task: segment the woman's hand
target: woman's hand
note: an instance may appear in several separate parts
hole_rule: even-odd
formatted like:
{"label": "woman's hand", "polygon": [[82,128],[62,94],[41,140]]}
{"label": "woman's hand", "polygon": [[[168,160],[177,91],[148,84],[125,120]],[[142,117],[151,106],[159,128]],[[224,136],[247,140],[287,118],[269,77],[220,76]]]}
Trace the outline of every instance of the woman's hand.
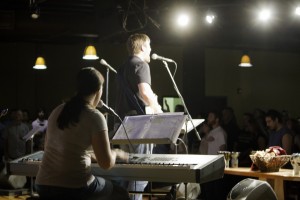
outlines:
{"label": "woman's hand", "polygon": [[113,150],[116,154],[116,158],[121,160],[127,163],[128,163],[129,159],[129,153],[124,151],[120,149],[113,149],[112,152]]}

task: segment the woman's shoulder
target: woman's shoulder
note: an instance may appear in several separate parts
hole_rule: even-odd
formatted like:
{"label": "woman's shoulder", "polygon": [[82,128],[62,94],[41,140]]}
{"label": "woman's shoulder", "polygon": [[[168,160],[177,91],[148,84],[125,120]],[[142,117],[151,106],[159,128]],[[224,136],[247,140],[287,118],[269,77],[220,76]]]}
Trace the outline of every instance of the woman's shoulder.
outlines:
{"label": "woman's shoulder", "polygon": [[93,119],[97,119],[96,120],[100,118],[101,119],[105,119],[104,115],[98,110],[96,109],[91,108],[87,108],[83,110],[82,114],[86,117]]}
{"label": "woman's shoulder", "polygon": [[107,126],[105,117],[104,116],[99,110],[95,109],[84,109],[84,111],[82,113],[82,123],[91,127],[88,127],[96,130],[107,130]]}

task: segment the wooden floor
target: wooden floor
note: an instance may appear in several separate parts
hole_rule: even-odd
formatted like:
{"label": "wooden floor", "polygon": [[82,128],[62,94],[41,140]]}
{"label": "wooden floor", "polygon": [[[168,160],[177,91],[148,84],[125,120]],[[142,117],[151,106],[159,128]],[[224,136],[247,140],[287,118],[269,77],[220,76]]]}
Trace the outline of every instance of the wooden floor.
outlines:
{"label": "wooden floor", "polygon": [[25,200],[30,196],[26,195],[21,195],[23,196],[0,196],[0,200],[9,200],[7,199],[12,200]]}

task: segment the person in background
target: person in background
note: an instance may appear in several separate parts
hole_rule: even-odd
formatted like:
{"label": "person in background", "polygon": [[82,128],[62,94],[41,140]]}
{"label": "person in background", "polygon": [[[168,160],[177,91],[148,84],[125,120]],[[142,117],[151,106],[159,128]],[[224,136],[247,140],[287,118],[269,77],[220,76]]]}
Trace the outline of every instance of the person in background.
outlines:
{"label": "person in background", "polygon": [[256,108],[253,110],[253,115],[257,124],[258,124],[261,134],[262,132],[267,139],[269,135],[268,132],[265,119],[265,115],[266,113],[262,109]]}
{"label": "person in background", "polygon": [[30,117],[29,110],[25,109],[22,109],[23,117],[23,122],[30,128],[28,129],[32,129],[32,121],[31,123]]}
{"label": "person in background", "polygon": [[[208,113],[207,120],[208,128],[207,126],[205,131],[208,132],[202,140],[200,145],[200,149],[199,149],[202,154],[206,153],[208,155],[217,155],[219,150],[220,151],[225,151],[226,149],[226,133],[222,127],[220,125],[220,116],[219,112],[215,111],[211,111]],[[224,189],[223,185],[225,185],[222,179],[218,179],[220,180],[216,180],[209,182],[204,183],[200,185],[201,189],[200,199],[217,200],[225,199],[224,198],[223,193],[223,189]]]}
{"label": "person in background", "polygon": [[106,120],[103,114],[96,109],[102,95],[104,78],[99,71],[92,67],[87,67],[80,70],[77,76],[77,93],[67,102],[57,106],[52,112],[49,117],[45,143],[44,155],[36,179],[36,188],[40,198],[44,200],[57,199],[61,200],[72,199],[88,200],[92,199],[105,200],[129,200],[129,193],[123,188],[112,183],[112,182],[101,177],[95,176],[91,173],[91,161],[97,162],[100,167],[104,169],[111,169],[115,164],[117,158],[124,162],[128,161],[129,154],[119,149],[111,149],[108,134],[108,129]]}
{"label": "person in background", "polygon": [[290,130],[293,137],[293,145],[292,152],[295,153],[300,152],[300,124],[296,118],[289,118],[288,120],[287,118],[286,125],[289,130]]}
{"label": "person in background", "polygon": [[[130,35],[127,41],[127,48],[129,56],[122,66],[119,67],[117,75],[117,86],[116,111],[122,120],[125,116],[132,115],[142,115],[146,114],[146,106],[147,108],[148,114],[154,114],[163,112],[156,95],[151,88],[151,77],[149,64],[150,62],[150,51],[151,53],[150,39],[147,35],[138,33]],[[133,145],[131,146],[125,145],[121,147],[129,152],[143,154],[151,153],[152,149],[151,145],[145,144],[138,145]],[[131,181],[123,185],[127,185],[129,191],[143,191],[147,184],[147,181]],[[132,196],[133,199],[138,200],[142,199],[142,194],[137,194]],[[119,126],[120,122],[116,121],[115,127]]]}
{"label": "person in background", "polygon": [[184,112],[185,110],[184,111],[184,106],[181,104],[177,104],[174,109],[174,112]]}
{"label": "person in background", "polygon": [[265,118],[267,126],[268,127],[270,131],[269,136],[268,147],[273,146],[279,146],[283,148],[286,152],[287,154],[291,154],[292,152],[293,142],[293,138],[291,132],[287,129],[283,123],[282,115],[277,111],[272,109],[267,112]]}
{"label": "person in background", "polygon": [[238,159],[239,159],[239,166],[243,167],[247,167],[251,166],[252,162],[249,156],[252,152],[253,151],[261,150],[265,150],[267,145],[267,139],[263,133],[260,130],[259,126],[256,121],[253,114],[248,112],[243,114],[243,125],[237,141],[235,142],[234,149],[235,152],[240,152]]}
{"label": "person in background", "polygon": [[234,145],[238,138],[239,132],[240,134],[240,129],[237,123],[233,108],[229,107],[227,107],[222,110],[221,123],[222,127],[225,131],[227,135],[227,150],[229,151],[233,151]]}
{"label": "person in background", "polygon": [[212,128],[211,129],[206,137],[207,145],[208,146],[207,150],[207,154],[210,155],[217,155],[218,153],[218,151],[223,151],[227,150],[227,142],[226,144],[227,138],[227,134],[220,124],[220,117],[219,113],[215,111],[211,111],[208,115],[207,120],[208,125]]}
{"label": "person in background", "polygon": [[37,117],[32,123],[32,128],[33,130],[37,130],[36,134],[34,135],[33,140],[34,145],[33,147],[34,151],[41,150],[45,149],[44,148],[44,143],[45,135],[48,124],[48,122],[45,111],[43,108],[39,108],[37,112]]}
{"label": "person in background", "polygon": [[300,152],[300,122],[298,118],[298,120],[294,118],[289,118],[291,119],[288,119],[286,123],[287,127],[291,132],[293,136],[294,140],[293,149],[293,153],[297,153]]}
{"label": "person in background", "polygon": [[13,109],[11,112],[12,121],[5,128],[2,135],[4,143],[4,156],[6,161],[12,160],[20,157],[23,156],[27,153],[29,153],[29,146],[27,142],[23,138],[29,131],[29,130],[28,126],[24,123],[22,122],[23,118],[22,110],[20,109]]}
{"label": "person in background", "polygon": [[208,135],[211,129],[207,122],[204,122],[202,123],[200,128],[201,140],[199,148],[199,153],[205,155],[207,155],[208,151],[208,143],[207,138],[208,140]]}
{"label": "person in background", "polygon": [[7,114],[8,110],[9,109],[1,109],[0,118],[0,171],[3,171],[1,170],[5,167],[4,158],[4,147],[5,145],[3,136],[2,136],[5,129],[5,124],[3,122],[3,117]]}
{"label": "person in background", "polygon": [[43,108],[39,108],[37,111],[37,117],[32,123],[32,127],[34,128],[36,127],[40,127],[41,131],[46,131],[48,123],[47,117],[44,109]]}

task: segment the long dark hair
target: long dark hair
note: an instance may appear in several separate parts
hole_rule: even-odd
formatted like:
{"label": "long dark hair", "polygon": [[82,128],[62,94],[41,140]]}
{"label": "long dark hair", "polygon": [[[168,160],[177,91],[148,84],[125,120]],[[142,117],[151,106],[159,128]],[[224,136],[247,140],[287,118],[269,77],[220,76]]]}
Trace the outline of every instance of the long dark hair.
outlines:
{"label": "long dark hair", "polygon": [[85,67],[87,68],[82,68],[79,72],[77,76],[77,94],[74,96],[65,104],[63,109],[57,119],[58,127],[63,130],[64,128],[68,128],[70,125],[74,125],[78,123],[79,121],[79,117],[81,113],[82,110],[86,107],[87,103],[84,99],[86,97],[100,90],[104,82],[104,79],[101,73],[94,68],[92,67]]}

